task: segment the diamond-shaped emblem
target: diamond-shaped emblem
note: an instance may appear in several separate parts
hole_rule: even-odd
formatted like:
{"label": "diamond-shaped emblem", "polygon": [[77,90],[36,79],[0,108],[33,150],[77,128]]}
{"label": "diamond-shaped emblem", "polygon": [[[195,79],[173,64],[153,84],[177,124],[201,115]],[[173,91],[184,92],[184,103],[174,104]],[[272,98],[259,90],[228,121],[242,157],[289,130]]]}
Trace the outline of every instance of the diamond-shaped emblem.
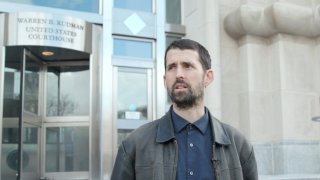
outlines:
{"label": "diamond-shaped emblem", "polygon": [[124,23],[128,28],[134,35],[138,34],[146,25],[144,21],[135,13],[134,13],[128,17],[124,22]]}

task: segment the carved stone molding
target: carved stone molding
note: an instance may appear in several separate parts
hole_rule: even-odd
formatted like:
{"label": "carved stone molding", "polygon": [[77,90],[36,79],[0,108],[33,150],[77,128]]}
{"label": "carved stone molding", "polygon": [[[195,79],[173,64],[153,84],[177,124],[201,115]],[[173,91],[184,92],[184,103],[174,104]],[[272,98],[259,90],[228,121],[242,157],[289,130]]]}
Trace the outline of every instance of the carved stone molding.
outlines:
{"label": "carved stone molding", "polygon": [[283,33],[287,34],[307,37],[312,38],[320,36],[320,5],[308,7],[285,3],[276,2],[271,5],[266,7],[259,7],[252,5],[245,4],[240,6],[239,8],[227,15],[224,21],[224,27],[226,31],[229,35],[235,39],[238,39],[245,35],[252,35],[265,37],[269,37],[279,33]]}

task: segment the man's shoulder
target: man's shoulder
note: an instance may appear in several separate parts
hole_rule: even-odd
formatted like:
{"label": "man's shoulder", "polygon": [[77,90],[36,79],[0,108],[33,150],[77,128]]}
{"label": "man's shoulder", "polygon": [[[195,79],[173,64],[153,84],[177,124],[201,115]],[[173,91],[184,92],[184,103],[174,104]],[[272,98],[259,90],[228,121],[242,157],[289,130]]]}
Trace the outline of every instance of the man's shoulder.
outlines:
{"label": "man's shoulder", "polygon": [[142,125],[136,129],[132,132],[133,134],[138,133],[138,134],[150,132],[148,131],[154,131],[157,127],[159,123],[159,119],[156,120],[150,121]]}
{"label": "man's shoulder", "polygon": [[213,126],[214,125],[218,127],[222,129],[221,130],[228,133],[228,134],[232,133],[230,134],[242,134],[238,129],[233,126],[222,121],[218,119],[213,116],[211,118],[213,122]]}
{"label": "man's shoulder", "polygon": [[217,136],[221,136],[220,132],[226,135],[227,136],[231,143],[242,144],[240,143],[245,143],[248,141],[247,138],[242,131],[241,131],[235,127],[226,123],[221,121],[214,117],[212,117],[213,125],[215,130],[219,132],[215,132],[216,137]]}
{"label": "man's shoulder", "polygon": [[141,141],[141,139],[152,138],[156,136],[157,129],[159,125],[159,123],[161,119],[158,119],[151,121],[144,124],[132,131],[127,138],[130,141]]}

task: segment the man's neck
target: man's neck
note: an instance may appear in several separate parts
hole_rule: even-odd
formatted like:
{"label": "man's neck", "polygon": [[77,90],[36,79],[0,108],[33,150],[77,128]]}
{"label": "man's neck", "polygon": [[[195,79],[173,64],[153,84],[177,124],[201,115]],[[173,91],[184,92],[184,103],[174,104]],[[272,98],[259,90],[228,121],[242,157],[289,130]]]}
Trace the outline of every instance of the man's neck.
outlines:
{"label": "man's neck", "polygon": [[186,109],[182,109],[177,107],[176,104],[173,104],[173,108],[174,112],[186,120],[191,123],[193,123],[200,119],[205,113],[205,108],[203,104]]}

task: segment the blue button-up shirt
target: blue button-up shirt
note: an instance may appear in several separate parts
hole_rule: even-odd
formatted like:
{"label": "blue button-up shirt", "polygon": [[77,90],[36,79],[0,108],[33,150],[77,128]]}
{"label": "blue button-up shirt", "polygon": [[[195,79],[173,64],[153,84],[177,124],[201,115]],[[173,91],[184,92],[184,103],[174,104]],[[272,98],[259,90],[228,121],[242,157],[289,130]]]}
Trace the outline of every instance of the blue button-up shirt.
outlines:
{"label": "blue button-up shirt", "polygon": [[212,130],[211,126],[209,122],[209,115],[206,109],[205,115],[198,120],[192,124],[178,115],[172,110],[173,126],[174,124],[175,135],[178,145],[178,159],[177,180],[214,180],[214,176],[212,158],[212,145],[213,143]]}

